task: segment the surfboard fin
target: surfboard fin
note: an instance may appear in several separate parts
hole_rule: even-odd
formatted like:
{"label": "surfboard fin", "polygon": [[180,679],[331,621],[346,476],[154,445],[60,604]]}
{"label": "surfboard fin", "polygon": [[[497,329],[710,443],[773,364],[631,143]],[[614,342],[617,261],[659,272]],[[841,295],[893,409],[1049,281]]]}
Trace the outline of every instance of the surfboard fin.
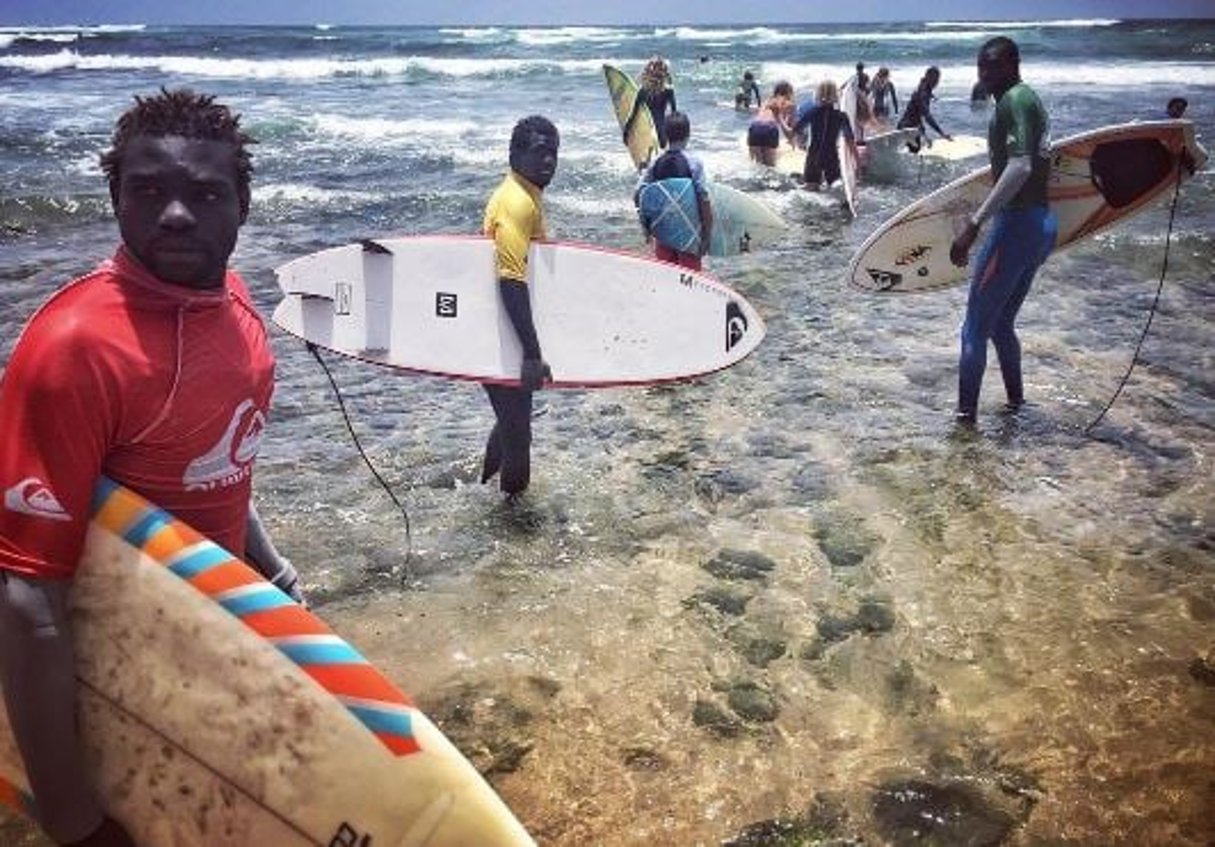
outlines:
{"label": "surfboard fin", "polygon": [[380,243],[372,239],[361,239],[359,243],[365,253],[371,253],[383,255],[392,255],[392,251]]}

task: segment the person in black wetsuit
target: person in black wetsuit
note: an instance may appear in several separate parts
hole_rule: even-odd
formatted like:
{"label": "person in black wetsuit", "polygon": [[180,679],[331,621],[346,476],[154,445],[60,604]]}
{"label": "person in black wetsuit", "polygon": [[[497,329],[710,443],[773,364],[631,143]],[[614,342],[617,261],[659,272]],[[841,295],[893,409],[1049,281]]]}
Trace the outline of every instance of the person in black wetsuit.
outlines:
{"label": "person in black wetsuit", "polygon": [[886,125],[891,114],[897,114],[899,110],[899,103],[896,89],[890,77],[890,72],[888,67],[880,67],[872,81],[870,90],[872,101],[872,112],[875,119]]}
{"label": "person in black wetsuit", "polygon": [[841,177],[841,169],[837,147],[838,137],[842,133],[853,150],[853,156],[858,155],[850,123],[846,115],[835,106],[839,97],[837,85],[832,80],[824,80],[816,87],[816,105],[806,112],[794,126],[794,134],[809,129],[809,141],[803,174],[805,188],[816,191],[823,183],[830,185]]}
{"label": "person in black wetsuit", "polygon": [[639,110],[644,106],[648,108],[656,130],[660,149],[666,149],[668,142],[665,124],[667,113],[677,111],[675,92],[672,84],[669,66],[666,60],[658,56],[653,56],[647,63],[639,79],[638,95],[634,103],[633,109],[623,128],[623,137],[626,143],[634,121]]}
{"label": "person in black wetsuit", "polygon": [[757,108],[762,101],[762,95],[752,72],[748,70],[744,72],[743,76],[738,86],[735,96],[735,108],[740,111],[748,111],[752,106],[752,102]]}
{"label": "person in black wetsuit", "polygon": [[925,123],[940,135],[947,140],[952,140],[952,136],[941,129],[931,114],[931,103],[934,98],[933,92],[940,79],[940,70],[933,66],[928,68],[915,93],[911,96],[897,125],[898,129],[911,128],[919,130],[918,136],[907,144],[909,150],[914,153],[919,151],[926,136]]}

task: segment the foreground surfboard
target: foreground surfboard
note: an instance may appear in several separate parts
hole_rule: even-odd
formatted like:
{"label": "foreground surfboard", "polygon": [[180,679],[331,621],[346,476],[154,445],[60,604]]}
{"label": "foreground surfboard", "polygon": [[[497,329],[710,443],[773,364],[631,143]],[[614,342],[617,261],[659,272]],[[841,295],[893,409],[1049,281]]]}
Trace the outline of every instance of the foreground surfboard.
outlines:
{"label": "foreground surfboard", "polygon": [[[757,249],[779,237],[787,229],[784,220],[763,202],[745,193],[726,185],[710,182],[708,186],[709,201],[713,215],[708,254],[717,257],[731,256]],[[692,180],[687,178],[671,178],[642,185],[639,193],[640,213],[650,224],[651,231],[661,243],[685,253],[698,253],[700,244],[700,218]]]}
{"label": "foreground surfboard", "polygon": [[[284,297],[272,315],[275,323],[287,332],[339,354],[381,365],[455,378],[517,385],[522,355],[514,328],[500,301],[492,241],[482,237],[426,236],[365,241],[312,254],[285,264],[276,271]],[[758,346],[765,333],[764,323],[750,302],[711,276],[638,255],[567,243],[537,242],[530,249],[528,287],[537,334],[557,387],[598,387],[665,382],[700,376],[737,364]]]}
{"label": "foreground surfboard", "polygon": [[[643,107],[637,113],[625,143],[635,166],[639,169],[645,166],[657,153],[659,149],[657,132],[649,109]],[[635,81],[626,74],[613,66],[605,64],[603,70],[613,108],[619,126],[622,133],[638,95],[638,87]]]}
{"label": "foreground surfboard", "polygon": [[[125,824],[141,847],[196,845],[219,847],[338,845],[402,847],[406,845],[532,845],[532,839],[475,769],[394,684],[327,626],[233,556],[129,490],[103,478],[94,496],[94,515],[72,593],[71,614],[81,688],[80,723],[96,785],[110,813]],[[0,799],[27,812],[33,803],[6,718],[0,708]]]}
{"label": "foreground surfboard", "polygon": [[[1207,160],[1207,152],[1196,142],[1190,121],[1155,121],[1112,126],[1073,136],[1054,144],[1047,199],[1059,222],[1056,250],[1064,249],[1138,212],[1193,174],[1181,163],[1186,152],[1197,171]],[[852,285],[871,291],[896,293],[929,290],[958,284],[969,278],[968,269],[955,267],[949,260],[950,244],[988,193],[992,183],[989,167],[960,178],[911,205],[884,223],[862,244],[851,263],[848,277]]]}

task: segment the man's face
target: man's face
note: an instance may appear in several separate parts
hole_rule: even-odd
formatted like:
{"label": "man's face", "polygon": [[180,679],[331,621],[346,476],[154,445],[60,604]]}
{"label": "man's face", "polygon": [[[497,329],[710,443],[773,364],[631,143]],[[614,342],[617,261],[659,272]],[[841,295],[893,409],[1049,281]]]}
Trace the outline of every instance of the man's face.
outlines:
{"label": "man's face", "polygon": [[977,62],[977,69],[979,80],[987,91],[997,96],[1001,95],[1015,84],[1018,74],[1016,63],[1004,57],[997,51],[988,49],[980,52]]}
{"label": "man's face", "polygon": [[236,243],[239,226],[244,222],[248,199],[240,191],[237,174],[235,146],[227,142],[171,136],[140,135],[130,140],[120,162],[118,184],[111,186],[112,201],[124,244],[147,269],[164,281],[197,290],[222,286],[228,259]]}
{"label": "man's face", "polygon": [[543,189],[550,183],[556,171],[558,156],[558,138],[549,133],[530,131],[527,145],[515,153],[512,159],[512,167],[519,173],[535,185]]}

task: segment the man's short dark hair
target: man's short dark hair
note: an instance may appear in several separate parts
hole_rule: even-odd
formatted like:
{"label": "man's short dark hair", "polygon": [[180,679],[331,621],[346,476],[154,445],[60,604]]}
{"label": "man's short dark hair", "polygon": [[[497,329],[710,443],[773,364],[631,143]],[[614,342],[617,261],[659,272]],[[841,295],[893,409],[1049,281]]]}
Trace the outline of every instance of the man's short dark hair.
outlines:
{"label": "man's short dark hair", "polygon": [[135,96],[135,104],[120,116],[114,130],[111,148],[101,155],[100,164],[114,192],[121,178],[120,167],[127,146],[134,137],[144,135],[159,137],[174,136],[200,140],[212,140],[230,143],[234,147],[238,189],[247,199],[253,170],[251,155],[245,146],[257,142],[240,129],[240,116],[232,113],[227,106],[217,103],[212,95],[198,94],[187,88],[169,90],[162,87],[159,93],[150,97]]}
{"label": "man's short dark hair", "polygon": [[531,115],[518,121],[513,129],[510,142],[510,151],[512,155],[526,151],[531,141],[531,135],[535,133],[547,136],[553,139],[554,143],[559,145],[559,134],[555,125],[546,117],[539,115]]}
{"label": "man's short dark hair", "polygon": [[985,42],[980,49],[980,55],[987,54],[997,61],[1009,62],[1016,65],[1020,62],[1019,49],[1015,41],[1005,36],[996,36]]}
{"label": "man's short dark hair", "polygon": [[666,118],[664,126],[669,141],[673,142],[686,141],[690,135],[690,121],[688,117],[685,113],[677,111],[673,111]]}

